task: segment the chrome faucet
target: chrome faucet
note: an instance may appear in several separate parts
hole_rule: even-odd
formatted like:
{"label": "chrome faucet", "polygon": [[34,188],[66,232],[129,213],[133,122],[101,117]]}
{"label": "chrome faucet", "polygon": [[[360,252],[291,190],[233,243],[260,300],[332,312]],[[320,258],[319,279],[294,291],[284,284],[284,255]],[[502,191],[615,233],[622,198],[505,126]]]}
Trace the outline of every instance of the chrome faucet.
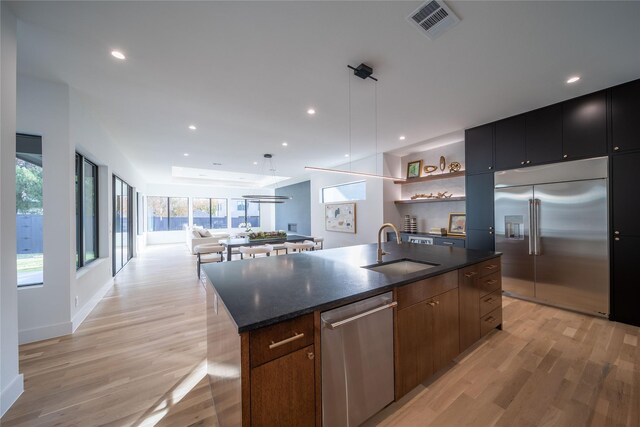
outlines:
{"label": "chrome faucet", "polygon": [[393,224],[389,223],[384,223],[379,230],[378,235],[378,240],[377,259],[377,263],[382,263],[382,256],[386,254],[388,254],[382,250],[381,243],[381,238],[382,232],[386,227],[390,227],[394,230],[396,237],[397,244],[400,245],[401,241],[400,236],[398,230]]}

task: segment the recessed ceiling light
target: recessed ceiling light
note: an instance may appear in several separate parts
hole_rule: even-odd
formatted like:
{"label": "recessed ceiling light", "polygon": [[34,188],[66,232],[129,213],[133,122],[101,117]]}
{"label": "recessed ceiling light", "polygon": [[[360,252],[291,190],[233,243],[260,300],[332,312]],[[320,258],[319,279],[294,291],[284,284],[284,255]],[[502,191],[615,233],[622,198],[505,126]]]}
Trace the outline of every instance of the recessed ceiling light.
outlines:
{"label": "recessed ceiling light", "polygon": [[184,157],[188,157],[189,155],[189,153],[184,153],[183,155]]}
{"label": "recessed ceiling light", "polygon": [[122,60],[126,59],[126,57],[122,52],[117,50],[113,50],[112,52],[111,50],[111,55],[116,58]]}
{"label": "recessed ceiling light", "polygon": [[314,108],[310,108],[307,110],[307,114],[312,115],[314,115],[316,112]]}
{"label": "recessed ceiling light", "polygon": [[349,154],[345,154],[344,157],[349,157]]}
{"label": "recessed ceiling light", "polygon": [[572,76],[565,82],[569,84],[574,83],[580,80],[580,76]]}
{"label": "recessed ceiling light", "polygon": [[253,165],[257,165],[258,163],[259,162],[255,161],[254,160]]}
{"label": "recessed ceiling light", "polygon": [[282,142],[282,146],[286,146],[284,147],[288,146],[288,144],[285,140],[285,142]]}
{"label": "recessed ceiling light", "polygon": [[399,140],[403,141],[404,140],[407,138],[403,135],[401,135],[400,137],[399,135]]}
{"label": "recessed ceiling light", "polygon": [[196,130],[197,128],[196,126],[192,124],[193,125],[189,125],[188,128],[191,130]]}

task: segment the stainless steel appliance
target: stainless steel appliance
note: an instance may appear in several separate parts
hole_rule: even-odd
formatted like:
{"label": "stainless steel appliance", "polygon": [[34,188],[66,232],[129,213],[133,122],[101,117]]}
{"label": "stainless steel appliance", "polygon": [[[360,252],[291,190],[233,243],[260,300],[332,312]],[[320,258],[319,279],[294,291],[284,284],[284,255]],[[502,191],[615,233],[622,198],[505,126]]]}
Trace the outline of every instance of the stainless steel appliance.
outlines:
{"label": "stainless steel appliance", "polygon": [[410,243],[414,243],[432,245],[434,244],[433,238],[431,237],[417,236],[409,236],[408,238],[408,242]]}
{"label": "stainless steel appliance", "polygon": [[608,317],[609,311],[609,280],[607,184],[608,171],[607,158],[597,158],[495,173],[495,216],[496,250],[503,253],[502,260],[503,289],[507,294],[591,314]]}
{"label": "stainless steel appliance", "polygon": [[397,304],[392,299],[392,292],[384,294],[335,309],[321,314],[322,376],[323,426],[358,426],[394,400],[393,318],[393,309]]}

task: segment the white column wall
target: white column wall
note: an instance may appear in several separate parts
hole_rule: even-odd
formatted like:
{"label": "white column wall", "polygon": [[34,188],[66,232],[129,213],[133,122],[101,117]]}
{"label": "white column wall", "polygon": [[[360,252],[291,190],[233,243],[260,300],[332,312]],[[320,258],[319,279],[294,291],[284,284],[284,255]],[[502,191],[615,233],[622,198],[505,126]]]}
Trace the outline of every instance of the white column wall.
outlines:
{"label": "white column wall", "polygon": [[[378,229],[384,223],[383,192],[383,180],[378,178],[366,178],[359,176],[355,176],[322,172],[313,172],[309,174],[311,182],[311,230],[313,237],[325,237],[324,248],[331,248],[356,245],[376,242]],[[325,208],[320,196],[322,188],[362,180],[366,181],[366,200],[355,201],[356,205],[356,234],[330,231],[325,231]],[[382,155],[375,155],[358,161],[354,161],[351,165],[351,170],[360,172],[381,174],[383,170]],[[349,165],[336,166],[336,169],[349,170]]]}
{"label": "white column wall", "polygon": [[17,269],[16,262],[15,176],[16,95],[16,31],[17,21],[5,1],[0,6],[0,181],[0,349],[0,417],[4,414],[20,395],[23,390],[23,376],[19,374],[18,357]]}

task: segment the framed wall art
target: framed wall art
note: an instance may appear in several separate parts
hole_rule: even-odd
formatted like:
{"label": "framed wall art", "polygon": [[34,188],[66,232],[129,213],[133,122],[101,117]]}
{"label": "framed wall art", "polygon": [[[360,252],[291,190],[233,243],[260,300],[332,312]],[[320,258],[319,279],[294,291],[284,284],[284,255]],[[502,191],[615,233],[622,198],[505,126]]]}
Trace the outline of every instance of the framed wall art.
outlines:
{"label": "framed wall art", "polygon": [[449,213],[449,219],[447,233],[449,235],[455,235],[462,236],[466,235],[466,213]]}
{"label": "framed wall art", "polygon": [[417,160],[419,161],[409,162],[407,168],[407,178],[415,178],[420,177],[422,166],[422,160]]}
{"label": "framed wall art", "polygon": [[332,231],[350,233],[356,234],[356,203],[337,203],[333,204],[325,204],[325,229],[328,231]]}

